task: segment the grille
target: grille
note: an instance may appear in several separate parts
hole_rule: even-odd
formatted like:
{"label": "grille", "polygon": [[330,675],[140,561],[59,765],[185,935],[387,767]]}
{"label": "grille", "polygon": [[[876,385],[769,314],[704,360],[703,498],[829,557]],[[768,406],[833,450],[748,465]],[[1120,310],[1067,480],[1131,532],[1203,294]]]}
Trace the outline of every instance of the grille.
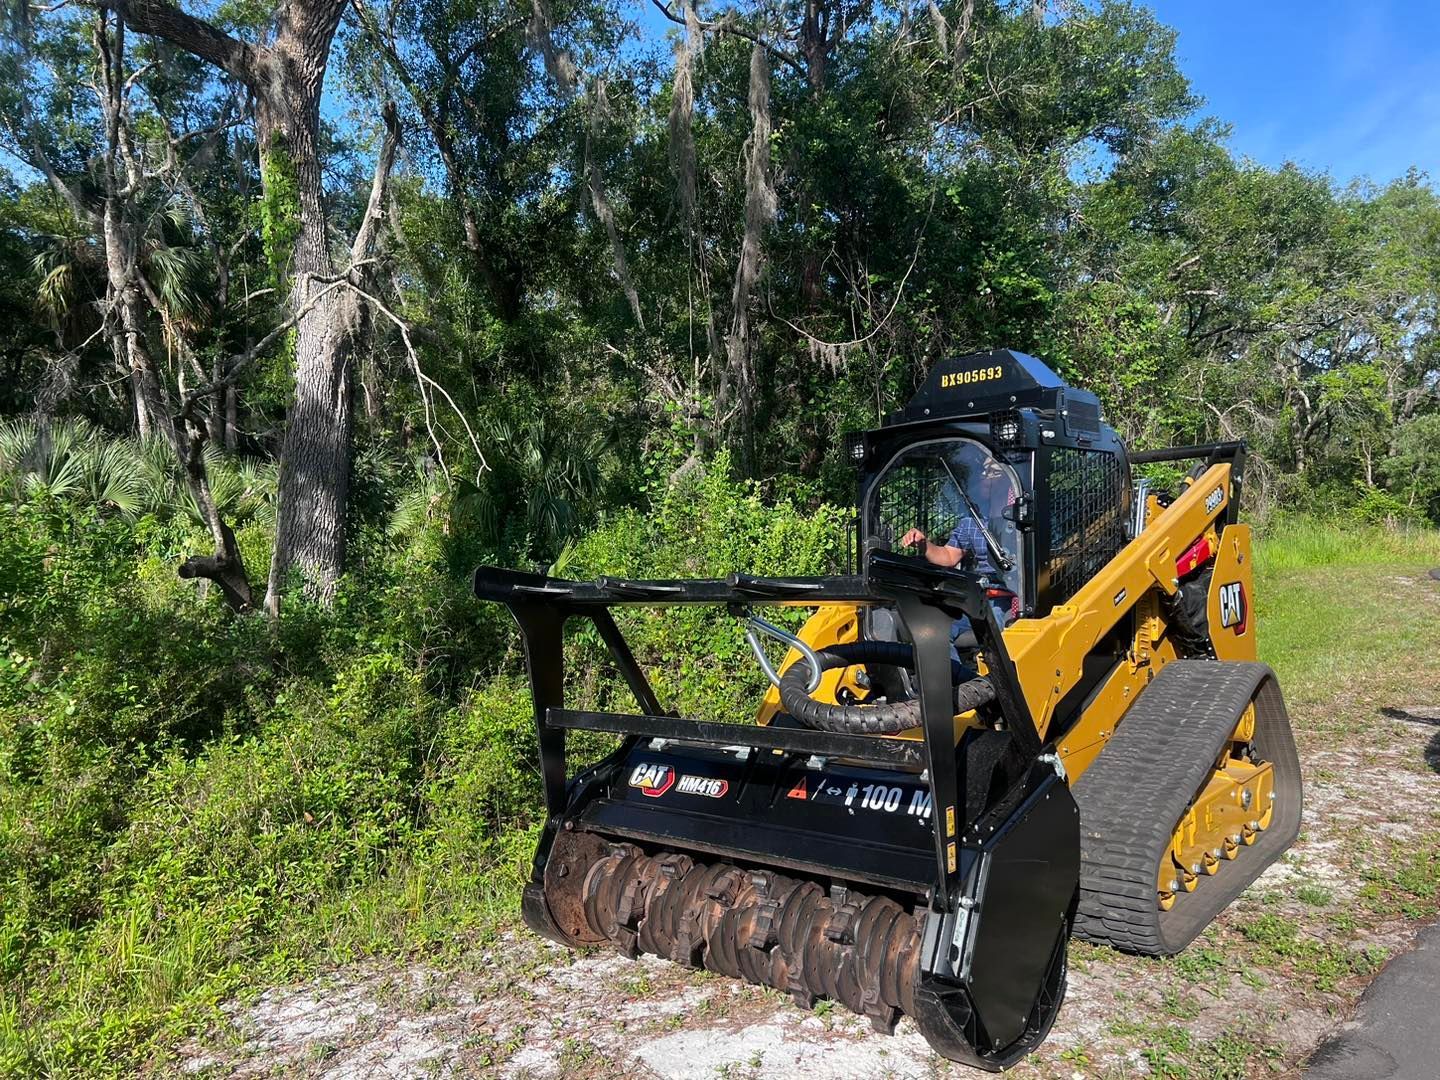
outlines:
{"label": "grille", "polygon": [[1066,601],[1124,547],[1128,497],[1128,478],[1123,474],[1121,457],[1113,453],[1056,447],[1051,451],[1049,486],[1050,514],[1050,543],[1047,567],[1051,604]]}
{"label": "grille", "polygon": [[1023,428],[1022,418],[1017,410],[1007,410],[990,414],[989,425],[992,439],[1003,449],[1012,449],[1020,445]]}
{"label": "grille", "polygon": [[843,435],[843,450],[846,461],[853,467],[857,467],[864,463],[866,452],[864,442],[864,432],[848,432]]}
{"label": "grille", "polygon": [[1100,432],[1100,413],[1098,403],[1081,400],[1067,400],[1066,431],[1072,435],[1092,435]]}
{"label": "grille", "polygon": [[944,478],[930,458],[923,458],[910,462],[899,463],[890,469],[878,489],[873,518],[874,537],[894,548],[909,528],[918,527],[942,544],[956,524],[956,511],[941,497]]}

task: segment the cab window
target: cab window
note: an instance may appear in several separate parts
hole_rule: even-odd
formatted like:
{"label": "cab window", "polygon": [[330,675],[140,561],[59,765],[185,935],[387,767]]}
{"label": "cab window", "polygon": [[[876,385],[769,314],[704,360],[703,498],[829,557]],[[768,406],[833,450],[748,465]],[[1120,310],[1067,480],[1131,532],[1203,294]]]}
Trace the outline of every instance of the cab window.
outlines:
{"label": "cab window", "polygon": [[1020,495],[1019,486],[1013,471],[977,441],[957,438],[923,443],[906,449],[894,459],[871,489],[866,514],[868,540],[890,550],[901,550],[901,540],[911,528],[919,528],[933,543],[964,547],[968,554],[962,566],[986,574],[1012,592],[1020,592],[1020,545],[1015,525],[1004,514]]}

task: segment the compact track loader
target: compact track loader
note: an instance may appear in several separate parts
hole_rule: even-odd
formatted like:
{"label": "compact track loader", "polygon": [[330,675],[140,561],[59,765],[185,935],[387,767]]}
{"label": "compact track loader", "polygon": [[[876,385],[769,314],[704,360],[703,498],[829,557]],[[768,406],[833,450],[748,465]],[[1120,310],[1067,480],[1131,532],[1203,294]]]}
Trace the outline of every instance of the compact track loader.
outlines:
{"label": "compact track loader", "polygon": [[[1010,1066],[1044,1040],[1064,997],[1069,935],[1136,953],[1167,955],[1183,948],[1297,837],[1301,811],[1300,769],[1276,677],[1256,659],[1250,529],[1237,521],[1245,448],[1236,442],[1129,454],[1089,393],[1068,386],[1035,358],[1001,350],[940,361],[915,399],[881,428],[848,438],[844,449],[859,475],[854,573],[834,577],[571,581],[485,566],[475,572],[476,595],[508,606],[521,628],[533,694],[548,818],[522,904],[527,924],[566,946],[610,945],[630,956],[645,952],[783,990],[805,1005],[833,998],[888,1031],[906,1014],[942,1056],[993,1071]],[[750,722],[707,722],[675,716],[656,695],[611,614],[616,605],[723,604],[742,626],[773,685]],[[564,629],[568,619],[590,619],[642,711],[634,715],[577,711],[565,706]],[[618,750],[569,776],[565,734],[578,728],[620,734]],[[1163,495],[1131,481],[1135,462],[1196,462],[1179,491]],[[793,636],[753,613],[773,605],[817,609]],[[789,648],[777,669],[763,650],[767,636]]]}

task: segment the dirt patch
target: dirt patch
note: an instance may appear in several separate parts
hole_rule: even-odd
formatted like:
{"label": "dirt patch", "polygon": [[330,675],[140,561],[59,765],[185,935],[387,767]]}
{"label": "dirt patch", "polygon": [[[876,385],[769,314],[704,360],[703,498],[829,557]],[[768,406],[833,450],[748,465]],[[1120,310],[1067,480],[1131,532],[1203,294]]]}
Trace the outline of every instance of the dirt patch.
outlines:
{"label": "dirt patch", "polygon": [[[928,1077],[936,1074],[937,1060],[913,1026],[903,1020],[895,1037],[874,1036],[862,1020],[847,1014],[803,1012],[769,991],[708,977],[647,956],[632,963],[614,954],[574,958],[526,936],[511,935],[483,959],[493,974],[456,974],[422,965],[346,969],[302,987],[268,991],[250,1004],[226,1007],[227,1023],[182,1049],[180,1070],[194,1076],[307,1076],[324,1078],[454,1076],[541,1078],[568,1076],[638,1076],[676,1079],[804,1075],[822,1080],[856,1077]],[[522,985],[501,988],[512,971],[538,971]]]}

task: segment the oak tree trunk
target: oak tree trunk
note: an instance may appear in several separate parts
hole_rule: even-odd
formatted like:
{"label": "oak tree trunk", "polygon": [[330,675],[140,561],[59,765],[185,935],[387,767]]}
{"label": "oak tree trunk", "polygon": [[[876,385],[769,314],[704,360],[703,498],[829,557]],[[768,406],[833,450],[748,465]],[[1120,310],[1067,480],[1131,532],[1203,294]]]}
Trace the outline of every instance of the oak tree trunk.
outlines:
{"label": "oak tree trunk", "polygon": [[293,182],[299,205],[292,208],[298,230],[289,264],[293,310],[304,313],[295,330],[295,390],[282,443],[277,500],[277,533],[265,599],[266,611],[274,615],[289,579],[297,573],[307,592],[323,602],[332,599],[346,556],[346,507],[351,464],[351,344],[360,322],[360,304],[347,289],[334,289],[314,300],[335,270],[329,251],[319,148],[319,104],[332,43],[346,0],[294,0],[281,7],[269,45],[256,45],[236,39],[165,0],[99,0],[96,6],[122,10],[135,29],[160,36],[210,62],[244,82],[256,96],[257,132],[267,196],[281,194],[270,187],[277,177]]}
{"label": "oak tree trunk", "polygon": [[[284,436],[279,465],[276,538],[265,599],[266,610],[274,616],[290,575],[297,573],[308,595],[325,603],[332,599],[346,557],[346,511],[351,464],[352,396],[350,353],[359,310],[352,293],[334,289],[315,303],[298,323],[295,338],[295,389]],[[298,198],[298,229],[290,266],[293,310],[300,311],[335,273],[330,253],[318,140],[320,100],[331,42],[345,4],[340,0],[293,4],[283,16],[274,43],[259,62],[257,128],[267,182],[289,170]]]}

